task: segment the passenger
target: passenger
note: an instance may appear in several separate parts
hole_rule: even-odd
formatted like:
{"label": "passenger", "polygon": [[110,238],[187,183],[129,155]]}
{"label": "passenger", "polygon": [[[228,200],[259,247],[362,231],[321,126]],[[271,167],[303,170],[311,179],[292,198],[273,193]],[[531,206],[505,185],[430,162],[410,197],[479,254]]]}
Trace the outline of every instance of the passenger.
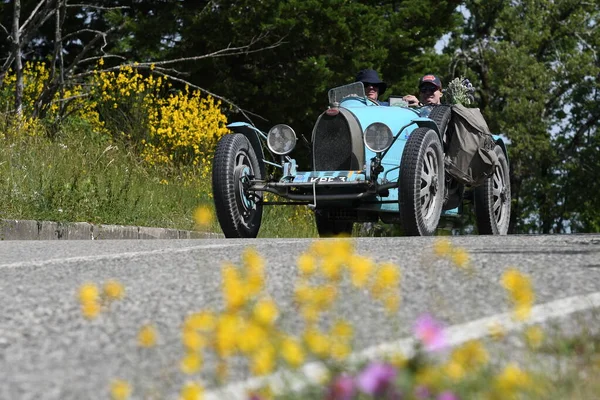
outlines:
{"label": "passenger", "polygon": [[422,77],[419,81],[419,98],[412,95],[407,95],[403,97],[410,107],[420,107],[430,105],[437,105],[441,104],[441,97],[443,96],[441,80],[436,75],[428,74]]}
{"label": "passenger", "polygon": [[384,94],[387,87],[387,84],[379,79],[378,73],[372,69],[364,69],[360,70],[356,76],[356,82],[362,82],[364,86],[365,90],[365,95],[372,100],[383,106],[389,106],[389,102],[382,102],[378,100],[379,96]]}

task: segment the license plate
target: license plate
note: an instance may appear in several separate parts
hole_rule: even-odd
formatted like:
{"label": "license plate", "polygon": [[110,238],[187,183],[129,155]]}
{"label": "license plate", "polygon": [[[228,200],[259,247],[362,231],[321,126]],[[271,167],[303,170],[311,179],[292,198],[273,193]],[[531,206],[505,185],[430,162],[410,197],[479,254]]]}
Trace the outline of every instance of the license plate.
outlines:
{"label": "license plate", "polygon": [[307,182],[320,184],[320,183],[341,182],[347,182],[348,177],[344,176],[332,177],[323,176],[325,177],[312,177],[308,178]]}

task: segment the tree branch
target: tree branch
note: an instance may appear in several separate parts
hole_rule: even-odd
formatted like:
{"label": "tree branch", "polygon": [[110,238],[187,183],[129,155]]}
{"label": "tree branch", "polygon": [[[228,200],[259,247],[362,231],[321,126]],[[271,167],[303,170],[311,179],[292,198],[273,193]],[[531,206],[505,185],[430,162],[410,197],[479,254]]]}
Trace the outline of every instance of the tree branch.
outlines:
{"label": "tree branch", "polygon": [[[214,52],[202,55],[189,57],[184,57],[176,59],[162,61],[139,63],[138,66],[148,66],[153,65],[158,66],[172,64],[187,61],[195,61],[207,58],[212,58],[254,53],[275,48],[284,43],[282,38],[275,43],[271,45],[257,49],[247,50],[252,46],[266,37],[261,35],[257,38],[253,38],[250,43],[242,46],[234,47],[229,46],[223,49],[218,50]],[[133,64],[129,64],[126,66],[133,66]]]}
{"label": "tree branch", "polygon": [[129,9],[132,7],[126,6],[117,6],[109,7],[99,6],[87,4],[68,4],[67,7],[71,8],[75,7],[88,8],[99,10],[110,10],[125,9]]}
{"label": "tree branch", "polygon": [[[39,16],[38,12],[42,5],[46,4],[46,9],[50,9],[52,0],[41,0],[36,6],[28,18],[21,26],[19,30],[21,32],[26,28],[28,24],[34,20],[35,18],[39,18]],[[43,20],[47,20],[48,16]]]}

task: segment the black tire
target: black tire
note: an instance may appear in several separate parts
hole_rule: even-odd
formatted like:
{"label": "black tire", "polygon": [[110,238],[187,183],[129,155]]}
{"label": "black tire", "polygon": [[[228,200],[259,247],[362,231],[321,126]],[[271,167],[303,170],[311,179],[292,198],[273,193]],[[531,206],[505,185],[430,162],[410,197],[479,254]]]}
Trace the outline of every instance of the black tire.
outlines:
{"label": "black tire", "polygon": [[255,238],[260,228],[263,210],[262,204],[257,204],[262,198],[262,193],[250,193],[245,191],[242,181],[250,177],[261,179],[261,165],[248,139],[243,134],[236,133],[223,136],[218,142],[213,161],[212,183],[215,207],[217,218],[226,238]]}
{"label": "black tire", "polygon": [[509,167],[507,158],[500,145],[496,145],[494,150],[498,158],[498,162],[494,168],[493,174],[486,180],[484,184],[474,189],[474,203],[477,228],[480,235],[507,235],[510,221],[511,201],[511,197]]}
{"label": "black tire", "polygon": [[406,235],[413,236],[428,236],[434,234],[441,214],[444,197],[444,165],[442,145],[436,132],[428,128],[422,127],[414,130],[410,135],[401,159],[399,188],[399,204],[402,227]]}
{"label": "black tire", "polygon": [[438,105],[433,108],[428,117],[434,121],[437,125],[440,133],[440,137],[444,146],[444,150],[446,150],[448,143],[447,132],[447,128],[451,118],[451,106],[441,104],[443,105]]}
{"label": "black tire", "polygon": [[348,237],[352,235],[353,227],[354,223],[350,221],[342,221],[334,220],[329,218],[328,211],[324,210],[315,210],[315,221],[319,237],[324,238],[340,236]]}

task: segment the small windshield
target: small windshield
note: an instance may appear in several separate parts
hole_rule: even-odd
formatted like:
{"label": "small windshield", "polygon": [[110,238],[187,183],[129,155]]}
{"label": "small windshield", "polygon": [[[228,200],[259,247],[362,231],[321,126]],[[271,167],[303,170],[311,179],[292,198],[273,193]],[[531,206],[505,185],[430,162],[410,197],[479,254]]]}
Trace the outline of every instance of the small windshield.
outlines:
{"label": "small windshield", "polygon": [[355,82],[350,84],[330,89],[328,93],[329,100],[329,104],[340,103],[344,98],[349,97],[356,97],[365,98],[364,86],[362,82]]}

